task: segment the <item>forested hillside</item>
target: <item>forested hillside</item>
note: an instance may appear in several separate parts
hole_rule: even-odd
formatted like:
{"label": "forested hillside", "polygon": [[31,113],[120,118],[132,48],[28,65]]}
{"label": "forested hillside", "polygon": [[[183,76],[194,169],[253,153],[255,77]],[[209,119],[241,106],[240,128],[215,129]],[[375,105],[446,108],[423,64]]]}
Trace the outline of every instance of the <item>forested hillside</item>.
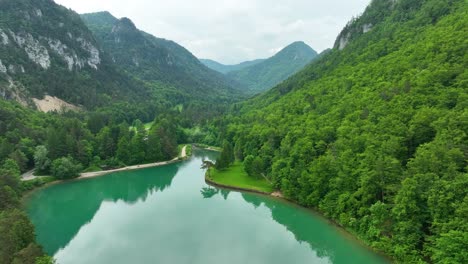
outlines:
{"label": "forested hillside", "polygon": [[[119,122],[118,116],[113,116],[100,112],[86,114],[69,112],[63,115],[42,113],[5,100],[0,100],[0,234],[0,263],[34,263],[35,258],[44,255],[41,248],[35,244],[34,228],[24,213],[20,211],[20,198],[24,192],[51,179],[68,179],[76,177],[83,171],[98,171],[104,169],[118,168],[126,165],[148,163],[172,159],[177,156],[178,142],[185,141],[183,132],[179,125],[181,123],[179,111],[167,111],[163,114],[159,115],[147,129],[139,119],[135,120],[131,126],[124,121]],[[53,177],[41,179],[31,182],[20,182],[19,174],[34,168],[37,175],[49,175]],[[44,257],[45,262],[50,260]]]}
{"label": "forested hillside", "polygon": [[242,84],[246,87],[248,93],[253,94],[260,93],[273,87],[297,72],[312,61],[319,54],[303,42],[294,42],[280,51],[272,57],[241,69],[228,72],[226,76]]}
{"label": "forested hillside", "polygon": [[166,98],[170,101],[178,104],[191,105],[219,104],[221,102],[235,102],[242,96],[238,84],[230,81],[221,74],[210,69],[205,66],[187,50],[174,42],[158,38],[137,29],[131,20],[127,18],[117,19],[107,12],[102,12],[82,15],[83,19],[115,63],[124,71],[142,80],[157,94]]}
{"label": "forested hillside", "polygon": [[355,233],[373,247],[386,253],[402,263],[468,263],[468,231],[468,56],[468,6],[465,0],[374,0],[362,15],[349,23],[338,38],[334,49],[296,75],[276,87],[267,93],[235,106],[232,115],[223,119],[223,137],[233,144],[237,158],[242,159],[248,156],[285,196],[305,206],[316,208],[325,215]]}

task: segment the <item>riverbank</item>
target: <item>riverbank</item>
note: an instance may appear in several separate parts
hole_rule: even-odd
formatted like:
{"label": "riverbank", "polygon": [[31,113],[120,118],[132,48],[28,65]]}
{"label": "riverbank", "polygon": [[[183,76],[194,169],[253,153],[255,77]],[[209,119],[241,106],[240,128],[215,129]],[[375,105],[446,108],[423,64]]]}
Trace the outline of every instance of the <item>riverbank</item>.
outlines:
{"label": "riverbank", "polygon": [[[79,180],[87,179],[104,176],[116,172],[136,170],[154,167],[163,166],[175,163],[182,161],[186,159],[191,155],[191,151],[187,151],[188,144],[182,147],[179,156],[169,161],[165,161],[146,164],[134,165],[116,169],[92,172],[81,173],[78,177],[70,180]],[[46,187],[54,184],[58,184],[69,180],[62,180],[50,179],[53,177],[47,176],[35,176],[31,177],[33,171],[29,171],[21,176],[22,181],[26,191],[23,195],[23,198],[29,196],[30,193],[37,189]],[[22,177],[26,174],[30,177]]]}
{"label": "riverbank", "polygon": [[187,158],[187,150],[186,152],[187,145],[186,145],[184,146],[183,146],[178,157],[173,159],[169,161],[165,161],[146,164],[135,165],[111,170],[109,170],[94,172],[81,173],[79,177],[75,178],[74,180],[86,179],[91,178],[103,176],[112,173],[124,171],[143,169],[148,168],[162,166],[167,165],[181,161]]}
{"label": "riverbank", "polygon": [[[237,162],[225,170],[220,172],[213,167],[208,169],[205,174],[205,181],[208,185],[219,188],[234,191],[251,193],[274,197],[282,201],[302,209],[307,210],[314,214],[319,216],[324,219],[332,225],[336,227],[345,235],[372,251],[381,256],[390,262],[392,262],[392,258],[386,255],[382,252],[374,248],[364,239],[357,234],[354,230],[344,227],[334,220],[326,217],[316,208],[305,207],[293,200],[287,199],[280,191],[274,190],[272,185],[270,189],[265,190],[251,183],[252,177],[247,175],[243,169],[242,163]],[[246,182],[247,176],[249,179],[250,184]],[[265,179],[264,183],[268,183]],[[213,172],[215,172],[214,176],[213,178]]]}

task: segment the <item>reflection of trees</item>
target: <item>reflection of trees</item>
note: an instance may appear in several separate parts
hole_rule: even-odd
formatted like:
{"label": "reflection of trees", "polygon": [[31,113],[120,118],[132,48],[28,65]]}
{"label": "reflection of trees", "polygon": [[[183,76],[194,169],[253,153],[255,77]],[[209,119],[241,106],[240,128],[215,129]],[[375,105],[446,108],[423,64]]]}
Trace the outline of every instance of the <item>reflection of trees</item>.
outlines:
{"label": "reflection of trees", "polygon": [[224,199],[225,200],[227,200],[228,196],[230,192],[230,191],[223,189],[221,189],[220,192]]}
{"label": "reflection of trees", "polygon": [[31,203],[34,203],[34,210],[29,210],[32,219],[37,231],[39,241],[47,241],[46,253],[53,254],[58,250],[66,245],[78,232],[83,225],[91,221],[103,201],[117,201],[121,200],[127,203],[135,203],[140,200],[145,201],[149,195],[169,188],[178,169],[179,165],[176,164],[167,166],[135,171],[127,171],[89,180],[84,180],[53,186],[38,193]]}
{"label": "reflection of trees", "polygon": [[[342,244],[345,239],[340,232],[318,216],[310,216],[311,212],[308,212],[304,209],[265,197],[243,193],[242,196],[245,201],[251,204],[256,208],[262,205],[270,209],[273,220],[287,228],[295,237],[298,242],[305,242],[309,244],[311,249],[316,252],[317,256],[323,258],[329,258],[334,263],[349,263],[350,251],[356,248],[342,247],[337,246]],[[358,254],[354,255],[353,263],[369,263],[368,255]],[[358,259],[360,255],[363,259]]]}
{"label": "reflection of trees", "polygon": [[200,192],[201,192],[202,196],[206,199],[211,198],[219,192],[219,190],[214,188],[208,187],[203,187]]}

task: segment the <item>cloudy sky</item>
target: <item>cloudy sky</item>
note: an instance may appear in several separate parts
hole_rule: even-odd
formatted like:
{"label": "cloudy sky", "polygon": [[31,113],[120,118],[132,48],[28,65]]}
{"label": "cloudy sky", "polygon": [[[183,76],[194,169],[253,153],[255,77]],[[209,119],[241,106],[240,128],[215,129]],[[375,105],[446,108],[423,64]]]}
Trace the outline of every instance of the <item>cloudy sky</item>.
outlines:
{"label": "cloudy sky", "polygon": [[213,59],[223,63],[230,64],[253,59],[270,57],[282,48],[295,41],[302,40],[319,52],[332,46],[338,33],[351,18],[363,12],[371,0],[273,0],[199,0],[195,1],[175,0],[54,0],[58,3],[81,13],[101,11],[107,10],[117,17],[128,17],[141,29],[158,37],[173,40],[190,50],[196,57]]}

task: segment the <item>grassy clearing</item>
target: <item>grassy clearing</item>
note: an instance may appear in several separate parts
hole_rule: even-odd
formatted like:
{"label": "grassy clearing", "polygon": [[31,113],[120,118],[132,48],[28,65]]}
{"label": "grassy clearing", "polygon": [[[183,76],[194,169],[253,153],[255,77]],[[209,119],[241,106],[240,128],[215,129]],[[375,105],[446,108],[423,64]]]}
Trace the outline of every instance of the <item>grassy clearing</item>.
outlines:
{"label": "grassy clearing", "polygon": [[252,177],[247,174],[244,170],[243,164],[240,162],[236,162],[231,166],[224,170],[220,171],[214,168],[211,168],[208,174],[208,179],[216,183],[228,186],[259,191],[267,193],[272,193],[273,189],[272,185],[264,179],[257,179]]}
{"label": "grassy clearing", "polygon": [[[150,123],[145,123],[144,126],[145,130],[148,130],[146,131],[150,130],[154,122],[148,122]],[[129,129],[131,131],[136,131],[136,127],[132,126],[130,126]]]}

